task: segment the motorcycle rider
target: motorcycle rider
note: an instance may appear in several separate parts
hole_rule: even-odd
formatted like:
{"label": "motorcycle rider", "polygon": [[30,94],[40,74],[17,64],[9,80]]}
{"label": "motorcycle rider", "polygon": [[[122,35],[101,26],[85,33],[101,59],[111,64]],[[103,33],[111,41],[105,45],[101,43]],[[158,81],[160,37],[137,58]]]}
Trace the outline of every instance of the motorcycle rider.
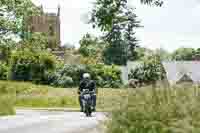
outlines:
{"label": "motorcycle rider", "polygon": [[79,90],[78,88],[79,99],[79,103],[81,108],[81,112],[83,112],[83,111],[82,96],[80,95],[84,88],[85,89],[89,89],[89,91],[93,91],[94,93],[94,95],[92,95],[93,111],[96,111],[96,95],[97,91],[95,82],[92,80],[91,81],[91,77],[89,73],[84,73],[82,77],[84,78],[80,81]]}

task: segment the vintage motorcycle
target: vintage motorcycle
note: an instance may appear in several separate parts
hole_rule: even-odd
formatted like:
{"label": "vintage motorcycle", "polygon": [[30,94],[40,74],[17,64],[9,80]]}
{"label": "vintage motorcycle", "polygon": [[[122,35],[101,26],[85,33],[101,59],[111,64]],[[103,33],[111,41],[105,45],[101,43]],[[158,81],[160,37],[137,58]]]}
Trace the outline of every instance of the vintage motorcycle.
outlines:
{"label": "vintage motorcycle", "polygon": [[91,117],[92,115],[93,108],[93,104],[92,95],[94,95],[94,92],[93,91],[89,91],[89,89],[83,89],[82,93],[81,94],[83,107],[83,111],[86,115],[87,117]]}

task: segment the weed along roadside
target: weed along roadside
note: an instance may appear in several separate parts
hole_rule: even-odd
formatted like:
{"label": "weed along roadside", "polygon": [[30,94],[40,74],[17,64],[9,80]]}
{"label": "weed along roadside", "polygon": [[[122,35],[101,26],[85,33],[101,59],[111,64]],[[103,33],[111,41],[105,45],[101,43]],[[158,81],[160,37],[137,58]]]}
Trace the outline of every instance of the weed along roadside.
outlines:
{"label": "weed along roadside", "polygon": [[[77,88],[55,88],[47,86],[39,85],[35,85],[31,83],[21,82],[1,81],[0,82],[0,86],[5,90],[11,91],[14,87],[16,93],[15,97],[10,97],[13,101],[12,107],[13,105],[17,109],[29,109],[42,110],[46,109],[47,110],[54,111],[58,110],[58,111],[62,110],[69,111],[79,111],[79,105],[78,101]],[[100,111],[104,112],[111,111],[113,106],[118,103],[116,102],[122,94],[123,95],[127,94],[127,90],[125,89],[116,89],[106,88],[108,89],[99,88],[98,95],[97,105],[97,109],[98,113]]]}
{"label": "weed along roadside", "polygon": [[127,99],[122,99],[124,105],[119,108],[113,109],[112,115],[107,127],[107,133],[145,133],[149,132],[158,133],[171,133],[180,132],[184,133],[195,132],[199,132],[200,127],[199,123],[200,119],[200,105],[199,100],[200,88],[191,86],[189,87],[183,85],[179,86],[166,89],[167,88],[155,88],[147,87],[134,90],[130,91]]}
{"label": "weed along roadside", "polygon": [[[184,133],[193,132],[198,132],[200,127],[198,123],[199,123],[200,119],[200,105],[199,100],[200,88],[196,86],[179,85],[169,88],[158,88],[146,87],[134,89],[99,89],[97,102],[98,106],[97,112],[109,112],[109,118],[106,122],[106,127],[105,129],[107,133],[121,133],[125,132],[130,133],[147,133],[145,132],[164,133],[180,131]],[[0,103],[0,115],[10,115],[15,114],[14,108],[21,110],[26,109],[41,110],[56,111],[71,112],[75,112],[79,111],[79,106],[77,98],[77,88],[55,88],[46,86],[36,85],[31,83],[3,81],[0,81],[0,88],[1,92]]]}
{"label": "weed along roadside", "polygon": [[2,85],[0,85],[0,116],[9,115],[14,115],[15,113],[15,109],[14,109],[16,97],[15,90],[14,88],[7,88],[6,86]]}

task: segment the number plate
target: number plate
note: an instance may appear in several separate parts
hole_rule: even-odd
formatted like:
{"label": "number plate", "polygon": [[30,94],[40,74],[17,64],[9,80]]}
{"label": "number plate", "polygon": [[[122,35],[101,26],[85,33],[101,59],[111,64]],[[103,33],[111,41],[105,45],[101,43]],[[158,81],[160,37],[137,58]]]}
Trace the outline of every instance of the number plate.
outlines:
{"label": "number plate", "polygon": [[85,94],[84,97],[85,99],[89,99],[91,97],[90,94]]}

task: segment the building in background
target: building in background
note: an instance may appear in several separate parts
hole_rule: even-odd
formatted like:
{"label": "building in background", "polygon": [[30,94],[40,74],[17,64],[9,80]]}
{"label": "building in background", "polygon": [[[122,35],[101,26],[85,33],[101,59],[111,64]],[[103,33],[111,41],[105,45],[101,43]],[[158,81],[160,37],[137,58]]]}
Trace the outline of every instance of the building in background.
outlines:
{"label": "building in background", "polygon": [[200,72],[199,70],[200,66],[200,62],[198,61],[174,61],[169,62],[162,62],[164,68],[166,73],[166,77],[170,85],[178,84],[183,83],[188,83],[199,84],[200,82]]}
{"label": "building in background", "polygon": [[28,18],[25,23],[26,23],[26,31],[32,33],[37,32],[44,33],[47,35],[48,41],[48,50],[49,48],[52,52],[54,54],[60,58],[60,59],[64,59],[63,58],[65,54],[65,48],[63,47],[61,47],[61,33],[60,27],[61,29],[60,14],[60,6],[57,7],[57,13],[45,13],[43,7],[43,6],[40,7],[41,11],[41,14],[37,16],[28,16]]}

